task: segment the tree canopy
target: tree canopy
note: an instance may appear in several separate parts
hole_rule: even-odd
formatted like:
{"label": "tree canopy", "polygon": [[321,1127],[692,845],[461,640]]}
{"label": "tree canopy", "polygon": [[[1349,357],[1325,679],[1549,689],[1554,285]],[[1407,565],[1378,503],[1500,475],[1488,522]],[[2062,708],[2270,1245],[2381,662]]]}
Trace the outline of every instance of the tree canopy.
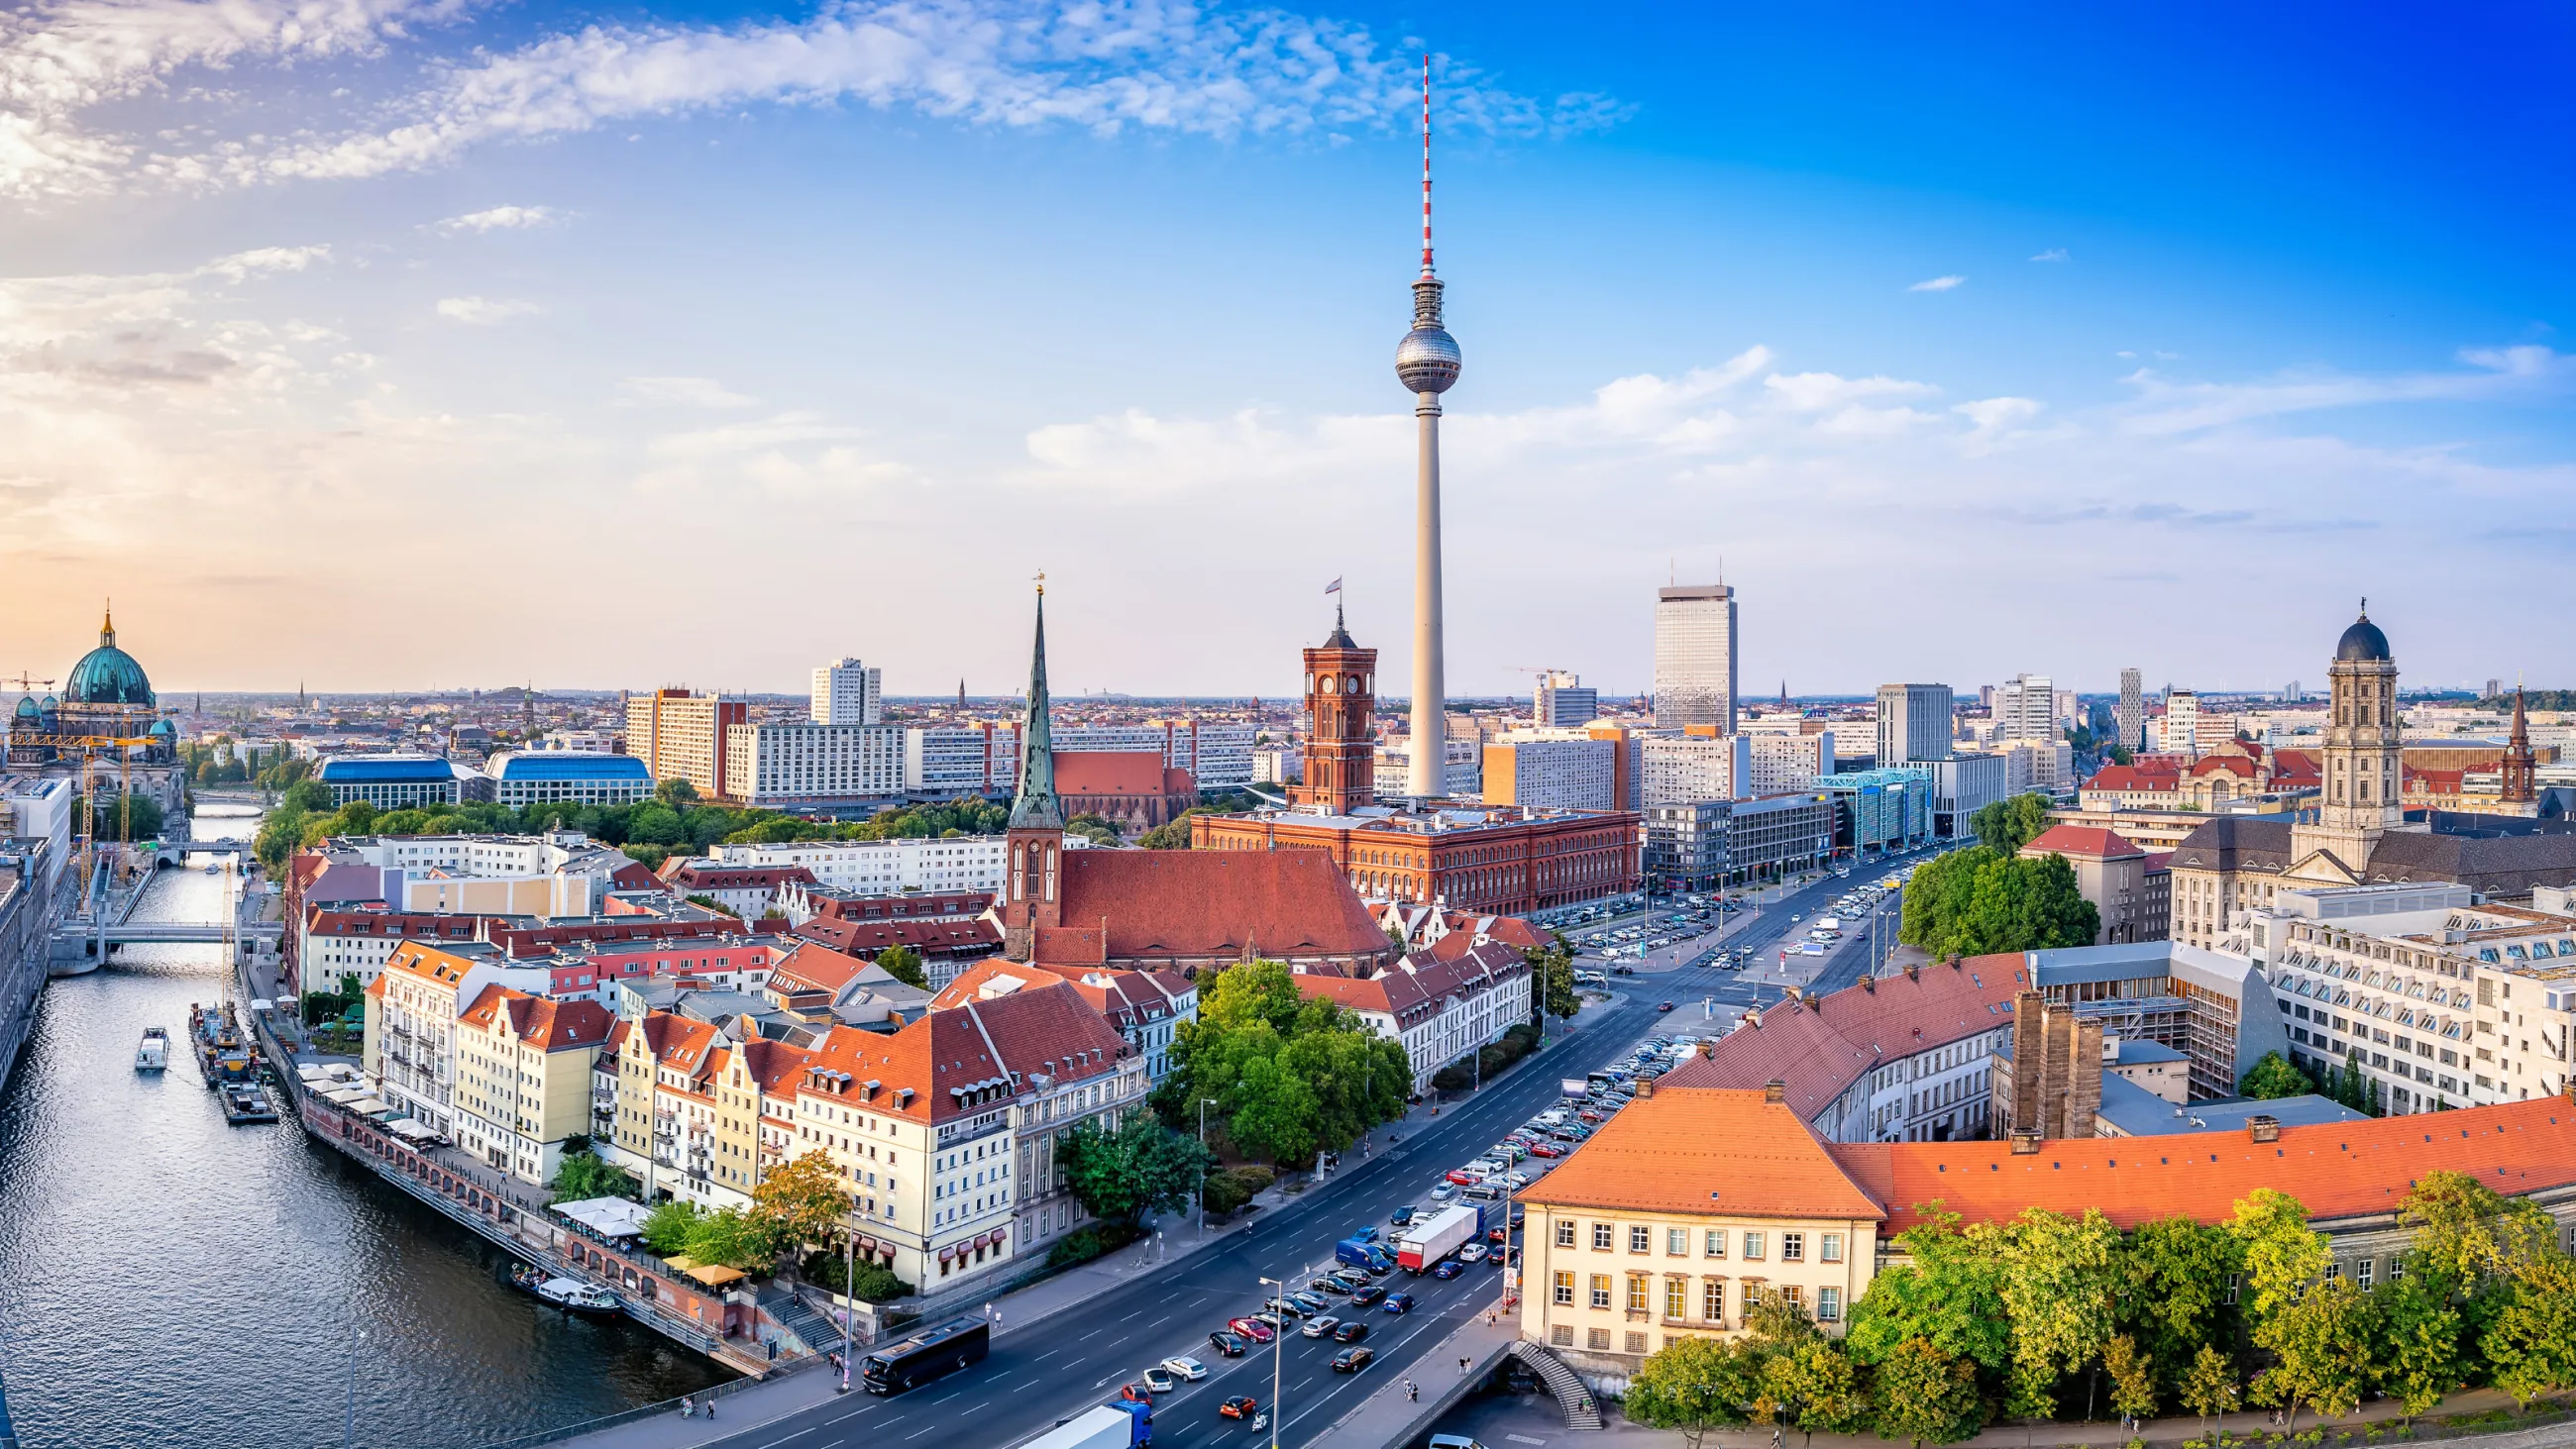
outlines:
{"label": "tree canopy", "polygon": [[2048,810],[2052,807],[2049,797],[2038,791],[2027,791],[1988,804],[1970,815],[1970,827],[1985,847],[2007,855],[2014,853],[2049,828]]}
{"label": "tree canopy", "polygon": [[1096,1119],[1087,1119],[1058,1135],[1055,1146],[1057,1164],[1064,1173],[1067,1186],[1090,1213],[1106,1221],[1135,1222],[1150,1212],[1177,1211],[1188,1203],[1197,1189],[1208,1157],[1198,1142],[1166,1127],[1150,1113],[1134,1112],[1113,1128],[1102,1128]]}
{"label": "tree canopy", "polygon": [[1257,961],[1229,967],[1201,985],[1199,1020],[1179,1025],[1172,1050],[1173,1069],[1157,1092],[1158,1111],[1175,1126],[1190,1120],[1201,1097],[1225,1117],[1227,1134],[1243,1151],[1279,1164],[1303,1164],[1321,1150],[1341,1151],[1369,1128],[1400,1115],[1411,1092],[1411,1067],[1402,1045],[1377,1036],[1357,1016],[1326,998],[1305,999],[1284,963]]}
{"label": "tree canopy", "polygon": [[1918,867],[1902,898],[1901,940],[1939,955],[1973,955],[2091,945],[2100,929],[2099,910],[2082,896],[2071,867],[2059,854],[2027,859],[1987,844],[1946,853]]}
{"label": "tree canopy", "polygon": [[2268,1051],[2242,1076],[2238,1089],[2243,1096],[2260,1100],[2273,1100],[2312,1093],[2316,1086],[2302,1071],[2275,1051]]}

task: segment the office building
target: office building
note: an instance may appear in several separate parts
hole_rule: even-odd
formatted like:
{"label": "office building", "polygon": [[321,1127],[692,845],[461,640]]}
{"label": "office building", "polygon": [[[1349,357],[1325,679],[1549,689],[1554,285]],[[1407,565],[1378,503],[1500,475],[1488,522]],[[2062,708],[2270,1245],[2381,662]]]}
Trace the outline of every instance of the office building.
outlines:
{"label": "office building", "polygon": [[477,771],[442,758],[416,754],[341,755],[324,760],[315,778],[331,791],[334,806],[363,800],[380,811],[493,799],[493,780]]}
{"label": "office building", "polygon": [[2167,693],[2161,745],[2162,753],[2180,755],[2187,760],[2195,758],[2215,740],[2204,740],[2196,692],[2188,689],[2169,689]]}
{"label": "office building", "polygon": [[1757,796],[1778,794],[1801,789],[1813,778],[1833,774],[1836,768],[1834,734],[1829,729],[1812,733],[1747,735],[1751,772],[1750,790],[1742,792]]}
{"label": "office building", "polygon": [[990,894],[1002,888],[1004,851],[1000,836],[957,836],[948,838],[910,837],[869,841],[814,841],[718,844],[710,848],[712,860],[727,866],[804,870],[823,886],[864,896],[889,896],[904,892],[948,893],[975,892]]}
{"label": "office building", "polygon": [[2074,874],[2080,894],[2097,908],[2099,924],[2093,945],[2163,940],[2167,934],[2170,908],[2170,852],[2150,852],[2110,829],[2059,823],[2022,846],[2020,856],[2035,859],[2054,854],[2065,859]]}
{"label": "office building", "polygon": [[1931,839],[1934,786],[1928,767],[1902,766],[1814,777],[1805,788],[1828,797],[1835,806],[1835,844],[1839,850],[1857,855],[1911,848]]}
{"label": "office building", "polygon": [[1997,690],[1992,707],[1996,739],[2000,741],[2017,740],[2049,741],[2059,739],[2063,735],[2057,723],[2055,694],[2049,676],[2021,674]]}
{"label": "office building", "polygon": [[1728,882],[1730,868],[1729,845],[1733,804],[1729,799],[1701,799],[1687,802],[1649,803],[1643,810],[1645,872],[1652,884],[1664,890],[1706,890]]}
{"label": "office building", "polygon": [[726,800],[735,798],[730,770],[729,733],[749,722],[746,702],[710,694],[694,694],[683,688],[666,688],[627,699],[627,745],[656,781],[687,780],[703,798]]}
{"label": "office building", "polygon": [[1580,727],[1599,716],[1597,690],[1580,686],[1579,676],[1569,672],[1550,670],[1541,673],[1534,688],[1532,725],[1536,728]]}
{"label": "office building", "polygon": [[1639,792],[1637,804],[1640,809],[1702,801],[1730,801],[1753,793],[1753,741],[1752,736],[1650,733],[1637,736]]}
{"label": "office building", "polygon": [[1164,768],[1188,772],[1200,788],[1240,787],[1254,782],[1252,747],[1257,731],[1254,725],[1199,721],[1194,718],[1174,718],[1113,725],[1071,726],[1054,734],[1054,751],[1059,755],[1104,752],[1126,753],[1149,751],[1158,754]]}
{"label": "office building", "polygon": [[542,749],[530,751],[503,751],[486,761],[495,803],[514,808],[556,801],[603,806],[632,804],[652,797],[656,784],[642,761],[630,755]]}
{"label": "office building", "polygon": [[1728,816],[1728,869],[1731,882],[1772,880],[1815,866],[1833,855],[1837,813],[1834,800],[1822,791],[1796,791],[1732,802]]}
{"label": "office building", "polygon": [[807,723],[743,725],[727,731],[725,777],[738,801],[751,806],[772,808],[900,798],[906,791],[907,734],[897,726]]}
{"label": "office building", "polygon": [[[1443,773],[1444,799],[1478,798],[1482,789],[1482,745],[1474,736],[1452,736],[1443,731],[1442,746],[1445,757]],[[1414,779],[1412,737],[1398,735],[1377,745],[1373,770],[1374,789],[1377,799],[1393,801],[1407,799]]]}
{"label": "office building", "polygon": [[2004,761],[2004,790],[2007,795],[2035,791],[2053,795],[2062,795],[2074,789],[2072,744],[2064,740],[2021,740],[1998,741],[1997,755]]}
{"label": "office building", "polygon": [[811,722],[818,725],[873,726],[882,724],[881,669],[865,667],[859,659],[846,657],[812,671]]}
{"label": "office building", "polygon": [[1950,686],[1937,684],[1882,684],[1877,693],[1876,763],[1881,767],[1902,763],[1946,760],[1951,757],[1955,732],[1953,698]]}
{"label": "office building", "polygon": [[1530,809],[1603,811],[1624,808],[1627,741],[1620,737],[1599,737],[1577,730],[1509,731],[1484,746],[1482,797],[1485,804],[1518,806]]}
{"label": "office building", "polygon": [[1658,728],[1677,729],[1692,725],[1713,726],[1722,734],[1735,734],[1738,691],[1737,602],[1729,585],[1663,587],[1659,592],[1655,611],[1654,722]]}
{"label": "office building", "polygon": [[2114,715],[2116,744],[2134,753],[2144,747],[2145,715],[2141,671],[2134,667],[2121,670],[2119,702]]}

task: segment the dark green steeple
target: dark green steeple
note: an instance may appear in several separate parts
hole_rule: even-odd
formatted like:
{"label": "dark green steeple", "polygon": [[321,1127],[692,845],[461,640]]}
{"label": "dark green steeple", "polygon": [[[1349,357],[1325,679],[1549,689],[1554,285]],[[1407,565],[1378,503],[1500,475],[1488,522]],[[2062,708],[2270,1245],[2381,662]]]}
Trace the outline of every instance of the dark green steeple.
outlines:
{"label": "dark green steeple", "polygon": [[1053,769],[1043,618],[1043,583],[1039,584],[1034,648],[1025,719],[1021,733],[1021,753],[1016,791],[1008,829],[1064,829],[1064,820],[1056,793]]}

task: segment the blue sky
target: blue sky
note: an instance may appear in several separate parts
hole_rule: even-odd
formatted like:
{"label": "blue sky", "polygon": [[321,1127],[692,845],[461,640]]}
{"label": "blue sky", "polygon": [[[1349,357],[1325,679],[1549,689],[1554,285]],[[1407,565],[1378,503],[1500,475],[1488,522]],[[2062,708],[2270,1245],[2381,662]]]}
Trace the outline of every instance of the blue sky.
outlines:
{"label": "blue sky", "polygon": [[501,684],[794,688],[813,661],[857,652],[899,693],[1009,689],[1025,664],[1026,577],[1050,574],[1057,679],[1069,689],[1286,692],[1334,575],[1397,679],[1409,624],[1409,404],[1390,374],[1414,247],[1413,56],[1438,53],[1440,262],[1467,365],[1447,418],[1452,692],[1504,692],[1543,664],[1625,691],[1647,679],[1651,590],[1670,573],[1742,586],[1747,688],[1860,689],[1897,676],[1972,686],[2025,669],[2104,689],[2123,665],[2207,689],[2313,682],[2362,591],[2413,679],[2565,681],[2576,649],[2552,623],[2576,483],[2569,410],[2575,22],[2534,5],[2450,12],[2184,7],[2118,21],[2035,7],[1305,7],[863,3],[784,9],[504,6],[449,0],[76,0],[0,20],[0,551],[15,668],[57,673],[82,648],[102,594],[164,688]]}

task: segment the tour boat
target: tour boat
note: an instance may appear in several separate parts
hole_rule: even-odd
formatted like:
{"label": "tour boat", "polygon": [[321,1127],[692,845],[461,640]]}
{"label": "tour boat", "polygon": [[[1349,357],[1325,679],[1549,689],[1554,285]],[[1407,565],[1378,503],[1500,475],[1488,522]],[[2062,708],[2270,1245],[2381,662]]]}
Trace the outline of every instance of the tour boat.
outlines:
{"label": "tour boat", "polygon": [[166,1030],[158,1026],[151,1026],[144,1029],[135,1057],[134,1065],[137,1072],[156,1072],[166,1069],[168,1064],[169,1040]]}
{"label": "tour boat", "polygon": [[620,1311],[619,1299],[608,1290],[567,1277],[554,1276],[531,1266],[521,1265],[512,1272],[513,1282],[543,1300],[569,1311],[603,1314],[612,1314]]}
{"label": "tour boat", "polygon": [[264,1090],[253,1083],[232,1083],[219,1088],[219,1096],[227,1122],[234,1125],[275,1122],[279,1120],[279,1112]]}

